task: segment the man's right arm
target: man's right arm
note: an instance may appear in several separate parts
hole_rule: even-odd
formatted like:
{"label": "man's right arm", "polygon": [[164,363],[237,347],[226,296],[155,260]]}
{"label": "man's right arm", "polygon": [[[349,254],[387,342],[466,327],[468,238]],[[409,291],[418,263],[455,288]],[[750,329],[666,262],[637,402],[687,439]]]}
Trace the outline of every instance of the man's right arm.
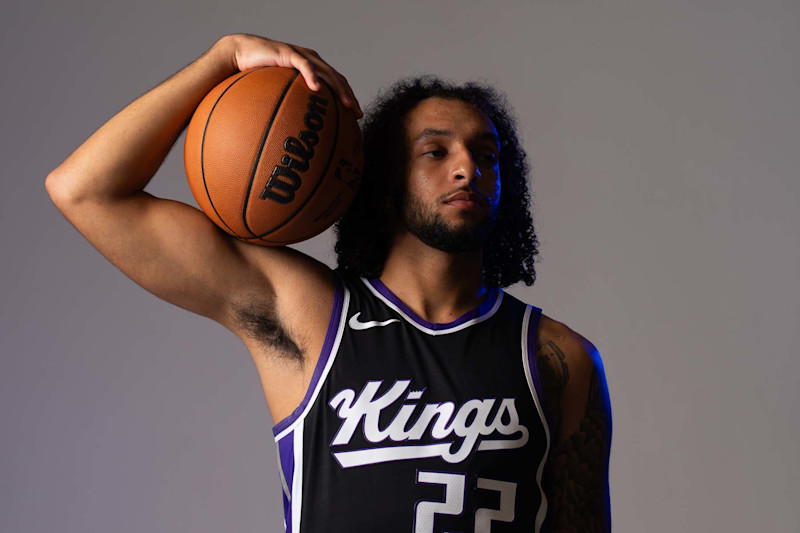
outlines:
{"label": "man's right arm", "polygon": [[[238,34],[222,38],[196,61],[127,106],[98,130],[46,178],[46,188],[57,208],[96,249],[138,284],[159,297],[188,310],[211,318],[234,330],[240,329],[235,303],[249,301],[249,294],[258,294],[262,301],[258,302],[288,316],[293,315],[299,289],[314,294],[332,293],[332,274],[324,265],[288,248],[267,248],[243,243],[220,230],[198,209],[176,201],[154,197],[143,190],[155,173],[205,95],[220,82],[239,71],[254,67],[275,65],[298,68],[312,90],[323,80],[333,87],[344,103],[360,113],[347,81],[311,50],[250,35]],[[320,306],[329,315],[330,307],[323,297]]]}

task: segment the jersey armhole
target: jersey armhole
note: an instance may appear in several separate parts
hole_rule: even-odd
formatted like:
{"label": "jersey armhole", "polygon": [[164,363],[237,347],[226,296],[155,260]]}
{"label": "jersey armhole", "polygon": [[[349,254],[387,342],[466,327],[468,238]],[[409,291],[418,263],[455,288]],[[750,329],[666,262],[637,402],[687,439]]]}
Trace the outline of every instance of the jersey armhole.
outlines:
{"label": "jersey armhole", "polygon": [[542,314],[542,309],[528,304],[523,321],[522,343],[524,351],[526,378],[541,418],[548,431],[548,439],[554,428],[554,421],[550,419],[547,405],[548,399],[546,398],[537,360],[537,346],[539,325]]}
{"label": "jersey armhole", "polygon": [[316,364],[310,384],[300,405],[289,415],[274,425],[272,429],[276,441],[292,430],[294,425],[303,417],[313,404],[320,389],[323,384],[332,364],[339,346],[344,328],[347,307],[349,302],[349,291],[340,277],[336,275],[335,290],[333,306],[321,352]]}
{"label": "jersey armhole", "polygon": [[547,514],[548,502],[542,482],[544,467],[549,455],[551,443],[552,426],[546,413],[545,398],[537,360],[537,345],[539,324],[542,314],[542,309],[531,305],[527,305],[524,314],[521,336],[523,364],[525,368],[526,378],[538,412],[545,435],[545,449],[537,469],[536,478],[541,498],[541,504],[536,514],[535,531],[539,532]]}

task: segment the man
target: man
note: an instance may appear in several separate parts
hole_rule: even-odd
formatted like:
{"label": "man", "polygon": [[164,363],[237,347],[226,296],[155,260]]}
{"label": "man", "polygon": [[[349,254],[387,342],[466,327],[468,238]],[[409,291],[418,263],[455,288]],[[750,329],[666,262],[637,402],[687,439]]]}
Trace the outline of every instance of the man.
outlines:
{"label": "man", "polygon": [[143,192],[203,96],[220,81],[242,69],[274,65],[297,68],[313,91],[325,81],[357,116],[363,116],[347,81],[312,50],[239,33],[222,38],[199,59],[116,114],[47,177],[47,190],[59,210],[100,252],[138,284],[163,299],[223,324],[243,340],[256,364],[275,424],[288,532],[409,531],[610,531],[608,464],[611,434],[610,404],[600,355],[590,342],[563,325],[500,290],[517,281],[533,282],[536,240],[527,210],[526,166],[508,115],[491,90],[477,86],[453,87],[432,79],[410,80],[379,101],[364,126],[366,162],[362,190],[337,229],[338,272],[290,248],[264,248],[243,243],[223,233],[197,209]]}

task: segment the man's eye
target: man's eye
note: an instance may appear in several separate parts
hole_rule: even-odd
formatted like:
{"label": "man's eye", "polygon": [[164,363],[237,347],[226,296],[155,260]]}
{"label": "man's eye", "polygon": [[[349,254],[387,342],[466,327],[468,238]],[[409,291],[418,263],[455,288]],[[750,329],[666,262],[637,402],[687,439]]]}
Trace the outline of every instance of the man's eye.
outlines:
{"label": "man's eye", "polygon": [[442,150],[433,150],[425,153],[424,155],[436,158],[444,156],[444,151]]}
{"label": "man's eye", "polygon": [[490,162],[496,162],[497,160],[497,156],[494,152],[490,152],[485,154],[484,153],[484,157],[485,161]]}

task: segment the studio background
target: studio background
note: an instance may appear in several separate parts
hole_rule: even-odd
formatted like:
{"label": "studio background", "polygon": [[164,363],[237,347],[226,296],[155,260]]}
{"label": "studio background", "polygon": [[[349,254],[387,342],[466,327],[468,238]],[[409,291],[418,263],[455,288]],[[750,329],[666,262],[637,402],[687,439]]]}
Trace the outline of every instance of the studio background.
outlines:
{"label": "studio background", "polygon": [[[534,216],[542,245],[536,285],[509,290],[581,333],[597,346],[605,363],[614,417],[610,481],[614,529],[619,532],[737,531],[797,532],[800,487],[799,346],[800,302],[800,156],[800,4],[791,0],[559,1],[339,1],[10,1],[0,7],[3,184],[0,367],[0,530],[7,532],[281,532],[281,493],[270,418],[255,368],[243,344],[224,327],[157,299],[126,278],[86,242],[53,206],[43,187],[47,174],[122,107],[195,59],[225,33],[249,32],[314,48],[348,79],[363,107],[398,77],[431,72],[459,81],[477,78],[497,85],[510,97],[533,169]],[[182,137],[146,191],[195,205],[182,168]],[[297,247],[333,266],[332,235],[327,233]]]}

